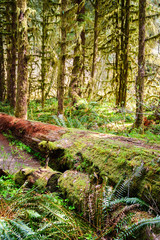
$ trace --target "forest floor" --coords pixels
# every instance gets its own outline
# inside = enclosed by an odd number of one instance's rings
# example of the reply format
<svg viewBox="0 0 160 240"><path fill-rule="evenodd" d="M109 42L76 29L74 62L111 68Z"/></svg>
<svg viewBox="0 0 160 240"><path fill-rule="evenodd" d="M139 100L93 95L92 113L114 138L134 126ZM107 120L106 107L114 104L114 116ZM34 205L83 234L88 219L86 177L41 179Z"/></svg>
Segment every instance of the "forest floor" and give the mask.
<svg viewBox="0 0 160 240"><path fill-rule="evenodd" d="M40 162L39 162L31 155L23 150L17 148L16 146L12 145L11 144L7 138L0 133L0 169L1 167L4 171L5 170L9 171L10 174L12 174L16 172L20 169L24 167L29 167L36 168L40 167Z"/></svg>

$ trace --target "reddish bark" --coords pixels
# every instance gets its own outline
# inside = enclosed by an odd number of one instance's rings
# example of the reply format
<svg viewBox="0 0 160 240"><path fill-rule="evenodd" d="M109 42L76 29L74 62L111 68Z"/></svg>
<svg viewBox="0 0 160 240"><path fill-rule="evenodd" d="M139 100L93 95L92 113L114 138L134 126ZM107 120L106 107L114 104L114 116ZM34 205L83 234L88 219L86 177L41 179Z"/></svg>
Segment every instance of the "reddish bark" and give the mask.
<svg viewBox="0 0 160 240"><path fill-rule="evenodd" d="M65 129L62 127L55 126L50 124L45 124L45 123L29 121L13 117L6 114L1 113L0 116L0 130L3 131L9 130L13 133L12 134L21 139L23 139L23 141L27 143L31 146L34 144L36 148L35 142L36 143L36 138L37 140L37 144L40 140L55 141L59 139L61 135L65 133ZM33 137L34 139L35 141L33 141Z"/></svg>

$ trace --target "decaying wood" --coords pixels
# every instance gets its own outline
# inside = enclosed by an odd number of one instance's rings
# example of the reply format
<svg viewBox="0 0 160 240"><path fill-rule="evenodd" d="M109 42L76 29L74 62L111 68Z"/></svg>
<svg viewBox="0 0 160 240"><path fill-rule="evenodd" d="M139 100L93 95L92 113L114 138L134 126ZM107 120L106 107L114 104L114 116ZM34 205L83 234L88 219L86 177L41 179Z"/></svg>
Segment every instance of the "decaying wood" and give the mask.
<svg viewBox="0 0 160 240"><path fill-rule="evenodd" d="M0 116L0 130L5 131L9 130L16 137L32 148L43 153L49 157L49 166L56 171L64 172L67 170L72 170L88 174L91 182L98 185L104 181L113 186L118 183L123 178L125 181L124 187L129 195L130 196L137 196L147 201L152 205L153 201L160 207L160 197L159 199L160 191L160 164L159 160L160 156L160 145L152 146L146 144L142 141L134 139L88 131L75 129L69 129L39 122L28 121L16 118L2 113Z"/></svg>
<svg viewBox="0 0 160 240"><path fill-rule="evenodd" d="M60 178L61 173L52 169L48 167L46 168L40 168L36 169L28 168L23 168L15 174L14 179L17 184L22 185L26 183L27 186L32 187L33 185L39 187L37 188L42 188L48 190L52 192L57 190L58 182L59 176Z"/></svg>

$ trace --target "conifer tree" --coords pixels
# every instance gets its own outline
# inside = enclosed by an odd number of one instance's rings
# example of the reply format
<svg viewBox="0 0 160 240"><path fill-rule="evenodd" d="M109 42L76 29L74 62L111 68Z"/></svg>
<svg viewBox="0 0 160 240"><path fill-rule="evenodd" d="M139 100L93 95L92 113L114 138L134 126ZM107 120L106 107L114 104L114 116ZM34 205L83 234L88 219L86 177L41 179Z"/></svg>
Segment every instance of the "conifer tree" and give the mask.
<svg viewBox="0 0 160 240"><path fill-rule="evenodd" d="M139 128L143 126L143 107L144 101L143 103L144 87L145 68L145 25L146 7L146 0L140 1L142 0L139 0L139 42L138 61L138 75L136 79L136 116L135 127L138 128Z"/></svg>
<svg viewBox="0 0 160 240"><path fill-rule="evenodd" d="M80 88L82 83L82 79L84 76L84 67L85 49L85 38L84 23L83 25L84 19L85 6L83 0L75 0L75 2L74 3L78 5L77 13L77 17L78 29L76 35L76 44L74 48L74 57L73 62L72 77L69 86L69 96L70 96L72 100L72 104L75 104L78 100L81 94L81 92ZM84 83L84 78L83 81Z"/></svg>
<svg viewBox="0 0 160 240"><path fill-rule="evenodd" d="M6 5L5 9L6 9L5 15L6 17L6 37L5 35L6 42L6 46L7 58L6 65L7 81L7 99L10 104L11 101L11 84L12 86L11 80L12 82L11 77L11 67L12 63L11 59L12 61L11 52L11 7L10 3L7 2Z"/></svg>
<svg viewBox="0 0 160 240"><path fill-rule="evenodd" d="M15 116L20 118L27 119L27 102L28 82L28 45L27 26L27 20L26 15L27 5L27 1L25 0L17 0L17 6L19 10L18 15L18 69L17 88L17 94L16 103Z"/></svg>
<svg viewBox="0 0 160 240"><path fill-rule="evenodd" d="M11 67L10 71L11 75L10 80L11 84L10 89L10 103L12 107L15 107L16 101L16 62L17 44L17 11L16 0L12 0L11 13Z"/></svg>
<svg viewBox="0 0 160 240"><path fill-rule="evenodd" d="M2 30L3 32L2 23L2 19L0 19L0 101L3 101L5 98L5 77L4 62L4 48L3 39L3 35Z"/></svg>
<svg viewBox="0 0 160 240"><path fill-rule="evenodd" d="M129 26L130 8L130 0L121 0L121 56L120 73L119 92L118 106L119 104L123 109L126 105L127 89L128 71L128 60L129 42Z"/></svg>
<svg viewBox="0 0 160 240"><path fill-rule="evenodd" d="M60 57L59 68L59 72L57 82L57 90L58 108L58 115L59 115L63 114L64 106L64 89L65 71L66 53L66 21L65 16L66 6L67 2L65 0L61 0L61 35L60 52L61 50Z"/></svg>

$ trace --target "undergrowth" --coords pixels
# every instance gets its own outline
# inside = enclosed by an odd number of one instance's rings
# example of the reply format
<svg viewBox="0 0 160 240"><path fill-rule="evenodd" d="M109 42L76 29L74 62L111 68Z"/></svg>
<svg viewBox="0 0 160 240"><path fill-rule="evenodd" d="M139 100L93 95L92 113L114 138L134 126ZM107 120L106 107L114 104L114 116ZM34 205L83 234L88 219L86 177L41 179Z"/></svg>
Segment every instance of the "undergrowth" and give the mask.
<svg viewBox="0 0 160 240"><path fill-rule="evenodd" d="M40 101L35 100L30 102L28 108L28 119L33 120L54 124L65 127L72 128L86 129L104 133L108 133L141 139L151 143L160 143L160 124L157 120L150 126L144 127L144 134L140 134L136 128L130 131L133 124L135 120L135 112L129 110L121 111L121 109L111 107L113 105L105 102L88 102L85 100L81 100L78 105L72 106L67 98L65 101L64 112L64 116L57 116L57 99L53 98L46 100L45 104L43 109L42 109ZM10 108L9 104L5 103L0 103L0 111L5 112L8 114L13 114L13 109ZM145 111L145 117L148 117L148 119L153 118L153 112L149 112Z"/></svg>
<svg viewBox="0 0 160 240"><path fill-rule="evenodd" d="M0 186L1 190L0 197L0 239L7 240L9 239L14 240L20 239L33 240L53 239L58 240L62 239L67 240L79 240L77 239L86 240L84 239L93 240L129 239L136 236L136 231L146 226L152 227L153 224L159 226L160 222L160 217L158 216L150 215L150 218L146 219L146 215L149 208L149 205L137 198L122 197L123 190L117 186L113 189L109 187L106 188L105 195L100 194L96 202L101 202L100 206L99 216L95 215L96 219L95 224L92 224L85 219L76 214L72 208L72 212L65 201L56 194L58 193L41 192L36 188L28 189L25 184L18 188L13 181L13 176L9 175L8 177L1 177L0 180L4 182ZM141 218L136 217L136 212L141 213ZM134 218L138 218L135 223ZM141 219L144 215L145 219Z"/></svg>

